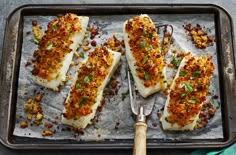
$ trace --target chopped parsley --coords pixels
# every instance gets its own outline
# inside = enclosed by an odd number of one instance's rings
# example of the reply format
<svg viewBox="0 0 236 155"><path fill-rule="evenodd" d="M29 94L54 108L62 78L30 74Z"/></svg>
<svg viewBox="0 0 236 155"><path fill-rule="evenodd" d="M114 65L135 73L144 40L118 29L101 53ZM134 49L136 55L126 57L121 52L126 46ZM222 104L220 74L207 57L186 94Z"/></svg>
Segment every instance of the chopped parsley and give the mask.
<svg viewBox="0 0 236 155"><path fill-rule="evenodd" d="M87 96L82 96L82 98L79 104L80 109L81 108L88 98Z"/></svg>
<svg viewBox="0 0 236 155"><path fill-rule="evenodd" d="M82 52L80 52L79 55L81 58L85 58L84 53Z"/></svg>
<svg viewBox="0 0 236 155"><path fill-rule="evenodd" d="M185 96L186 94L185 93L181 93L181 98Z"/></svg>
<svg viewBox="0 0 236 155"><path fill-rule="evenodd" d="M145 32L145 36L148 38L152 38L153 37L153 33L149 34L151 33Z"/></svg>
<svg viewBox="0 0 236 155"><path fill-rule="evenodd" d="M173 56L172 59L171 64L173 64L177 69L179 67L180 63L181 62L177 60L175 56Z"/></svg>
<svg viewBox="0 0 236 155"><path fill-rule="evenodd" d="M197 99L195 98L191 98L193 99L189 99L188 102L191 103L195 104L197 101Z"/></svg>
<svg viewBox="0 0 236 155"><path fill-rule="evenodd" d="M143 59L142 62L142 64L145 64L147 62L148 58L147 54Z"/></svg>
<svg viewBox="0 0 236 155"><path fill-rule="evenodd" d="M185 76L187 73L187 71L180 71L179 74L179 76Z"/></svg>
<svg viewBox="0 0 236 155"><path fill-rule="evenodd" d="M144 71L144 76L145 80L150 80L150 74L146 71Z"/></svg>
<svg viewBox="0 0 236 155"><path fill-rule="evenodd" d="M193 90L192 86L194 85L188 82L184 82L184 83L180 85L180 88L184 87L185 88L185 92L190 93L193 91Z"/></svg>
<svg viewBox="0 0 236 155"><path fill-rule="evenodd" d="M47 50L51 50L53 46L53 42L49 42L47 48L46 47Z"/></svg>
<svg viewBox="0 0 236 155"><path fill-rule="evenodd" d="M33 40L33 42L37 44L39 43L39 39L37 39L34 35Z"/></svg>
<svg viewBox="0 0 236 155"><path fill-rule="evenodd" d="M188 93L191 93L193 89L192 86L192 84L187 82L184 83L185 87L185 91Z"/></svg>
<svg viewBox="0 0 236 155"><path fill-rule="evenodd" d="M91 81L90 80L89 76L85 76L83 80L85 82L83 83L87 83Z"/></svg>
<svg viewBox="0 0 236 155"><path fill-rule="evenodd" d="M75 87L77 88L75 89L78 89L80 91L84 90L83 89L80 84L77 83Z"/></svg>
<svg viewBox="0 0 236 155"><path fill-rule="evenodd" d="M147 50L149 51L153 48L152 45L149 45Z"/></svg>
<svg viewBox="0 0 236 155"><path fill-rule="evenodd" d="M192 72L193 77L200 77L201 72L199 71L196 71Z"/></svg>
<svg viewBox="0 0 236 155"><path fill-rule="evenodd" d="M200 82L197 82L198 87L199 89L202 85Z"/></svg>
<svg viewBox="0 0 236 155"><path fill-rule="evenodd" d="M57 30L57 28L56 24L52 26L52 30L55 31Z"/></svg>
<svg viewBox="0 0 236 155"><path fill-rule="evenodd" d="M146 42L142 41L141 43L140 41L140 47L143 48L146 46Z"/></svg>
<svg viewBox="0 0 236 155"><path fill-rule="evenodd" d="M92 67L88 64L86 64L86 67L89 69Z"/></svg>

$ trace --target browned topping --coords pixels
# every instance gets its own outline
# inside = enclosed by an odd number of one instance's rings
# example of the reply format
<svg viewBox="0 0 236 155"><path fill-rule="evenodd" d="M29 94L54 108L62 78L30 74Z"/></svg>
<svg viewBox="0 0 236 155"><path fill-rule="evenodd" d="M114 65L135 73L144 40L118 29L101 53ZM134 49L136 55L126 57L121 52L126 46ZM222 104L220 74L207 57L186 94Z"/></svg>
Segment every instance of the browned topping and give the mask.
<svg viewBox="0 0 236 155"><path fill-rule="evenodd" d="M42 114L38 112L35 118L36 121L39 121L43 119L43 115Z"/></svg>
<svg viewBox="0 0 236 155"><path fill-rule="evenodd" d="M91 49L90 48L89 46L84 46L83 49L83 51L87 51Z"/></svg>
<svg viewBox="0 0 236 155"><path fill-rule="evenodd" d="M166 32L165 30L164 35L162 46L162 51L165 53L167 53L169 49L169 45L171 42L171 33L167 31Z"/></svg>
<svg viewBox="0 0 236 155"><path fill-rule="evenodd" d="M114 80L112 80L111 83L112 88L116 88L117 87L118 81Z"/></svg>
<svg viewBox="0 0 236 155"><path fill-rule="evenodd" d="M33 25L32 30L34 36L33 40L37 45L43 36L43 33L40 27L38 26L34 26Z"/></svg>
<svg viewBox="0 0 236 155"><path fill-rule="evenodd" d="M47 130L43 130L42 135L43 136L50 136L54 134L54 132L50 130L46 129Z"/></svg>
<svg viewBox="0 0 236 155"><path fill-rule="evenodd" d="M32 21L32 26L37 26L37 21L35 20Z"/></svg>
<svg viewBox="0 0 236 155"><path fill-rule="evenodd" d="M169 104L167 108L169 116L165 118L168 122L172 124L176 123L182 127L189 124L194 120L190 120L197 115L201 109L202 104L205 100L208 92L208 88L210 81L212 75L214 70L214 66L212 62L211 57L201 56L197 57L185 56L186 62L184 66L180 68L179 77L175 80L175 84L172 89L171 87Z"/></svg>
<svg viewBox="0 0 236 155"><path fill-rule="evenodd" d="M117 52L121 52L122 47L121 42L122 41L118 40L116 34L115 35L114 33L112 38L108 38L108 39L104 45L105 46L109 47L108 48L113 50Z"/></svg>
<svg viewBox="0 0 236 155"><path fill-rule="evenodd" d="M99 28L94 28L94 27L90 29L91 34L90 35L90 39L94 39L95 37L98 33Z"/></svg>
<svg viewBox="0 0 236 155"><path fill-rule="evenodd" d="M88 58L86 63L82 64L78 71L77 70L78 74L77 78L76 83L72 86L69 98L65 103L66 112L62 114L64 117L68 119L75 118L73 119L78 119L82 116L88 115L88 114L92 113L92 111L91 106L95 103L97 95L97 91L100 86L101 86L102 82L108 73L110 67L111 67L113 60L112 54L108 52L107 48L103 47L99 48L95 48L95 50L89 54Z"/></svg>
<svg viewBox="0 0 236 155"><path fill-rule="evenodd" d="M41 95L43 94L37 93L35 97L35 101L40 102L43 96Z"/></svg>
<svg viewBox="0 0 236 155"><path fill-rule="evenodd" d="M96 46L97 44L97 43L94 39L91 43L92 46Z"/></svg>
<svg viewBox="0 0 236 155"><path fill-rule="evenodd" d="M36 94L34 99L30 98L26 101L28 102L24 104L24 110L27 114L27 120L31 121L32 119L34 123L34 124L39 125L40 125L41 122L43 118L42 109L40 103L40 102L42 98L42 94L38 93ZM34 115L34 120L33 118Z"/></svg>
<svg viewBox="0 0 236 155"><path fill-rule="evenodd" d="M76 32L82 31L81 30L81 26L79 20L75 14L66 14L65 16L59 17L55 19L48 24L47 29L44 36L43 36L38 45L38 49L34 53L34 67L32 71L32 74L48 80L49 81L57 77L59 73L60 67L61 69L63 58L66 56L64 55L71 52L71 49L69 47L73 42L71 39L72 35Z"/></svg>
<svg viewBox="0 0 236 155"><path fill-rule="evenodd" d="M53 126L53 124L46 122L45 121L44 126L48 128L52 128Z"/></svg>
<svg viewBox="0 0 236 155"><path fill-rule="evenodd" d="M28 127L28 123L25 121L24 121L20 123L20 127L23 128L24 128Z"/></svg>
<svg viewBox="0 0 236 155"><path fill-rule="evenodd" d="M186 23L185 28L189 33L189 34L192 38L193 43L194 43L197 48L205 49L207 46L208 45L213 46L214 42L214 39L210 36L208 36L206 32L202 29L202 28L198 23L195 27L191 27L191 24L187 24Z"/></svg>
<svg viewBox="0 0 236 155"><path fill-rule="evenodd" d="M160 46L160 40L158 36L157 35L157 31L154 24L151 22L150 18L146 17L143 17L137 16L129 20L125 26L126 33L128 33L129 39L129 45L131 49L133 57L135 58L136 62L134 65L136 66L136 74L139 78L143 80L144 86L147 87L153 86L160 82L163 86L164 82L164 73L162 73L162 71L165 65L164 59L164 55L161 53Z"/></svg>
<svg viewBox="0 0 236 155"><path fill-rule="evenodd" d="M28 114L27 117L28 120L32 120L32 114Z"/></svg>

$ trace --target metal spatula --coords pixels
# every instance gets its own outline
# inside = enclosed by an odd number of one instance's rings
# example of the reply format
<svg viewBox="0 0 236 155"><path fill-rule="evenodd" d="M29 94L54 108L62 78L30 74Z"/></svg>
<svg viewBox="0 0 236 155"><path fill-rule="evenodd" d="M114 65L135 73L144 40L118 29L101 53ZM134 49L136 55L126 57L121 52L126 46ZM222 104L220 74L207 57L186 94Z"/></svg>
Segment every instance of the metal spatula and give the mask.
<svg viewBox="0 0 236 155"><path fill-rule="evenodd" d="M130 98L131 108L133 113L137 116L136 121L134 128L135 128L134 140L133 155L146 155L146 140L147 130L146 117L151 114L155 101L155 95L152 95L146 98L144 98L136 91L135 91L133 86L131 82L131 78L129 70L128 73L128 81ZM163 38L167 31L167 27L170 27L171 29L170 38L171 38L173 33L173 29L172 25L167 24L165 25L156 25L156 28L164 27L164 33ZM170 47L170 41L167 46L168 50ZM162 47L164 43L164 39L162 42Z"/></svg>
<svg viewBox="0 0 236 155"><path fill-rule="evenodd" d="M135 91L131 83L131 80L130 73L128 70L128 79L129 89L131 108L133 113L137 116L136 121L136 123L134 127L135 129L134 140L133 155L146 155L146 134L147 130L146 117L147 116L152 112L153 106L155 102L155 95L151 95L151 96L147 98L143 98L139 93Z"/></svg>

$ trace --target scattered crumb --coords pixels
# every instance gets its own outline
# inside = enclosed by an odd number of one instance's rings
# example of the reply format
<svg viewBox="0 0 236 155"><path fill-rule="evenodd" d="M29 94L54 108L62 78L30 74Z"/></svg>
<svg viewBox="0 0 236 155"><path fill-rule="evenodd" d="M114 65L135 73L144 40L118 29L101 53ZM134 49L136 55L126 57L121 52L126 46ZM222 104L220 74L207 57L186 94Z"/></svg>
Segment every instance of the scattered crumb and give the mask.
<svg viewBox="0 0 236 155"><path fill-rule="evenodd" d="M214 44L214 40L212 36L207 35L207 32L202 29L201 25L197 24L196 25L195 27L192 27L191 24L187 24L183 27L188 31L188 33L192 38L193 44L194 44L196 48L204 49L208 46L213 46Z"/></svg>
<svg viewBox="0 0 236 155"><path fill-rule="evenodd" d="M50 136L54 134L54 132L50 130L46 129L47 130L43 130L42 135L43 136Z"/></svg>
<svg viewBox="0 0 236 155"><path fill-rule="evenodd" d="M23 128L24 128L28 127L28 123L25 121L24 121L20 123L20 127Z"/></svg>

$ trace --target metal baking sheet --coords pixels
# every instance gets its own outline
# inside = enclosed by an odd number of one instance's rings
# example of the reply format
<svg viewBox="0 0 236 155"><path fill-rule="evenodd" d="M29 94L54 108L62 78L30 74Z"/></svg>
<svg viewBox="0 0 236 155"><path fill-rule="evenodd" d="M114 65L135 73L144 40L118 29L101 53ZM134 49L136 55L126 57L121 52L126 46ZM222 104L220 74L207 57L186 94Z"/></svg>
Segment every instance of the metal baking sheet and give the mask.
<svg viewBox="0 0 236 155"><path fill-rule="evenodd" d="M23 145L29 147L29 143L34 143L39 145L43 148L53 148L54 145L62 143L66 144L75 144L82 148L91 147L107 146L118 147L118 144L122 143L122 145L128 147L132 146L133 129L134 119L132 118L128 97L123 102L120 95L127 90L127 84L124 76L119 77L122 85L116 97L106 96L106 102L103 108L103 111L97 114L98 122L84 130L84 135L75 136L71 131L61 132L58 130L54 136L48 138L53 140L48 140L40 136L40 127L34 127L22 130L18 127L19 123L24 117L22 106L29 96L33 95L33 90L42 91L46 94L45 96L43 109L50 109L45 111L47 120L52 120L51 116L58 115L62 108L63 97L66 97L70 82L64 87L59 95L49 90L42 90L38 85L33 85L29 73L30 68L26 69L25 65L26 61L32 56L33 49L38 47L30 43L30 35L26 36L26 34L31 28L31 21L35 19L45 27L50 19L54 18L59 13L73 12L77 14L86 15L90 17L90 24L101 27L101 39L111 38L114 33L117 33L118 39L122 39L122 25L123 21L141 13L148 13L154 21L158 21L160 23L173 24L175 33L180 33L183 29L182 25L186 22L194 24L201 22L212 31L212 35L217 39L215 45L208 50L203 52L207 55L213 52L214 63L217 69L215 70L213 81L216 85L211 89L211 93L217 93L220 97L218 101L222 106L217 112L217 116L210 122L208 127L203 129L185 133L172 133L164 132L160 129L160 125L156 113L163 105L165 100L159 94L157 102L153 112L148 121L148 147L168 146L179 147L184 146L197 147L206 147L201 143L209 144L208 147L213 146L226 145L230 127L230 123L227 124L228 105L232 100L226 100L230 93L225 96L224 88L227 87L220 81L227 79L230 74L234 77L234 57L230 57L231 66L228 67L227 74L220 75L225 70L222 70L225 65L230 65L230 63L225 64L221 61L230 61L227 59L221 59L224 54L222 51L224 41L221 39L222 29L218 24L221 22L223 12L220 8L212 6L205 7L201 5L202 13L194 12L191 7L197 9L197 6L187 6L183 9L181 6L177 6L172 9L165 5L156 7L148 6L144 8L140 6L122 6L122 10L114 6L113 9L101 9L107 6L94 7L96 6L80 6L80 9L71 7L61 6L55 6L51 8L42 7L50 13L45 16L45 12L39 12L40 8L35 9L40 6L26 6L22 8L18 28L16 44L15 67L15 73L11 73L14 77L14 87L12 87L13 95L15 98L9 106L13 110L9 112L8 120L12 119L12 122L8 124L9 126L6 136L10 136L7 141L15 148L19 148L18 146ZM174 35L174 41L179 50L197 51L193 54L198 55L204 51L194 50L193 45L189 42L191 46L187 46L181 43L181 35ZM52 105L53 101L49 99L52 95L54 95L53 99L55 99L60 102ZM120 122L118 129L115 128L116 122ZM59 124L58 129L67 128ZM233 49L228 51L230 55L233 54ZM94 11L98 11L98 15L94 15ZM106 115L110 115L110 120L107 119ZM122 71L125 75L125 65ZM125 63L125 58L122 58L122 62ZM168 7L168 12L163 8ZM230 82L234 82L231 76ZM231 43L233 47L233 42L231 37ZM66 139L63 142L59 139ZM229 24L227 28L231 26L229 20ZM123 109L126 113L121 113ZM71 148L66 145L65 148ZM226 17L230 20L226 13ZM59 104L61 106L54 106ZM106 14L110 11L109 15ZM70 72L73 74L73 70Z"/></svg>

